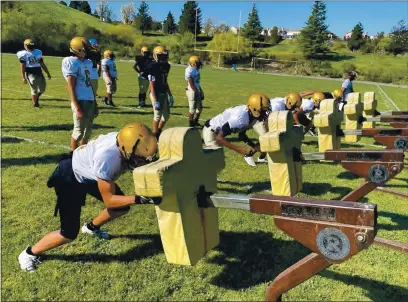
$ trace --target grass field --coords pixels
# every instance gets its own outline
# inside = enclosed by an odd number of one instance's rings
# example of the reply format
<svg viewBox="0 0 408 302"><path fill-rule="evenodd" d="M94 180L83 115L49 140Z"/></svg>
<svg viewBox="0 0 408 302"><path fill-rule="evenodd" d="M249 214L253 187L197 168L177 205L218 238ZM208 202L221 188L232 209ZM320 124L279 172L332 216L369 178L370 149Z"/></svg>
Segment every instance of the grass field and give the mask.
<svg viewBox="0 0 408 302"><path fill-rule="evenodd" d="M37 300L116 300L263 300L266 287L279 273L308 254L309 250L294 241L276 228L271 217L237 210L220 210L221 244L192 268L168 264L163 253L154 209L150 206L133 207L127 215L105 226L114 237L109 241L102 241L80 234L75 242L47 253L44 262L35 273L21 272L16 258L23 248L35 242L48 232L59 228L59 219L53 216L55 198L54 191L45 187L48 177L55 167L58 159L68 145L72 127L72 118L66 85L61 73L61 58L46 57L45 61L54 79L47 82L47 90L41 101L41 109L32 109L28 87L21 83L18 61L15 56L2 55L2 209L2 299L6 301ZM407 256L394 251L372 246L345 263L333 266L285 294L282 300L354 300L399 301L408 299L408 283ZM315 89L329 92L340 86L341 82L224 71L203 68L202 73L202 85L206 95L202 119L206 120L232 105L243 104L251 93L262 92L272 97L284 95L288 92ZM151 126L152 108L136 109L137 80L131 63L118 62L118 92L114 100L118 108L108 108L101 106L100 115L94 122L94 135L118 130L128 122L141 121ZM338 199L364 182L344 170L341 166L324 163L305 164L303 169L304 189L298 196L325 199ZM219 193L250 194L270 191L267 165L249 167L237 153L226 150L226 167L219 176ZM366 200L379 206L378 235L408 243L408 200L373 191ZM170 74L170 85L175 96L175 104L168 127L188 125L187 115L188 107L185 95L184 67L172 67ZM406 88L381 87L401 109L408 109ZM89 220L104 208L102 204L89 196L82 212L82 223ZM354 83L355 91L375 91L378 95L380 110L394 109L380 94L377 86ZM408 174L406 170L388 185L408 192ZM125 193L134 194L132 174L127 173L118 180ZM309 152L317 150L316 141L309 138L302 151ZM361 143L373 145L372 139L362 139L359 145L345 145L345 147L363 148ZM99 94L103 95L104 81L100 80ZM28 142L24 138L45 143ZM246 185L254 185L249 192Z"/></svg>

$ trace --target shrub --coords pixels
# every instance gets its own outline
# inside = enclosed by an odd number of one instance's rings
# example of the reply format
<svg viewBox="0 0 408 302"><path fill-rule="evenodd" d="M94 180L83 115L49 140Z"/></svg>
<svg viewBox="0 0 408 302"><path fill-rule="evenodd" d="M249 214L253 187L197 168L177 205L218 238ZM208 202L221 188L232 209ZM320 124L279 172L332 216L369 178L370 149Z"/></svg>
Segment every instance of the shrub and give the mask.
<svg viewBox="0 0 408 302"><path fill-rule="evenodd" d="M355 71L357 70L357 66L355 64L348 62L346 62L342 64L342 69L343 73L347 73L347 74L351 71Z"/></svg>

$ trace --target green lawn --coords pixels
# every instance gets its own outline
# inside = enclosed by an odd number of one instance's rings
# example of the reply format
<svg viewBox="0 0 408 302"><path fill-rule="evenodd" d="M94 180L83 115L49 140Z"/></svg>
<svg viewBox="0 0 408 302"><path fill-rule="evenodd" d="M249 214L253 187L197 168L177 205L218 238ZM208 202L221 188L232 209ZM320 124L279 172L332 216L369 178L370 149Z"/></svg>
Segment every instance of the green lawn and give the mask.
<svg viewBox="0 0 408 302"><path fill-rule="evenodd" d="M32 109L28 87L21 83L17 57L10 55L2 55L2 230L2 299L6 301L37 300L116 300L263 300L266 287L279 273L309 253L309 251L276 228L271 217L237 210L220 210L221 244L192 268L168 264L163 253L154 209L150 206L133 207L129 214L105 226L114 237L109 241L102 241L80 234L75 242L47 253L46 260L35 273L21 272L16 258L23 248L35 242L48 232L59 227L59 219L53 216L55 198L53 190L46 188L46 181L69 142L72 126L72 115L67 97L66 83L61 74L61 58L46 57L45 61L54 78L47 82L47 90L41 101L42 109ZM373 246L344 263L334 266L293 289L283 296L283 300L377 300L408 300L408 285L407 255L379 247ZM272 97L284 95L288 92L315 89L330 91L340 86L342 82L225 71L203 68L202 73L202 85L206 95L202 120L208 119L231 105L244 104L251 93L262 92ZM101 108L100 116L95 120L94 135L118 130L128 122L141 121L151 126L152 108L136 109L137 81L131 62L118 62L118 92L114 100L119 108ZM304 189L298 196L325 199L337 199L358 186L363 180L352 176L340 166L324 163L305 164L303 169ZM219 193L250 194L270 191L268 165L260 165L255 168L249 167L237 153L226 150L226 167L219 176ZM408 200L374 191L367 196L367 201L379 205L378 235L408 243ZM173 66L170 73L170 85L175 96L175 104L168 127L188 125L187 115L188 107L185 92L184 68ZM402 109L408 109L407 89L382 87L392 100ZM103 205L89 196L82 213L82 222L88 221L103 209ZM407 191L408 174L406 170L389 184L397 189ZM119 178L119 184L126 193L133 194L133 180L130 172ZM355 83L355 91L378 91L377 86ZM316 140L303 145L304 152L317 151ZM381 111L390 109L390 105L378 93ZM52 145L32 143L9 136L41 141ZM104 85L101 79L98 93L103 95ZM359 143L373 144L373 140L366 138ZM245 185L254 185L249 193Z"/></svg>

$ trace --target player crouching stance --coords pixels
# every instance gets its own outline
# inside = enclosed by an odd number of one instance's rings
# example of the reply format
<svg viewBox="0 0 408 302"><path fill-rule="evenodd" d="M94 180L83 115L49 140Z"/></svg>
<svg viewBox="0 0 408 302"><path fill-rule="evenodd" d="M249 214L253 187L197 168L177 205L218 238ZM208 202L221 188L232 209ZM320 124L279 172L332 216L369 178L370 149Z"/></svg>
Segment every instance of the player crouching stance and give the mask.
<svg viewBox="0 0 408 302"><path fill-rule="evenodd" d="M102 98L102 103L108 106L114 107L113 99L113 95L117 90L117 71L115 61L115 56L112 50L106 50L104 53L104 58L101 62L103 74L103 78L105 82L107 91L106 96Z"/></svg>
<svg viewBox="0 0 408 302"><path fill-rule="evenodd" d="M151 62L148 66L148 77L149 81L150 97L154 111L153 123L152 124L153 132L158 139L170 115L170 109L174 104L174 100L168 84L168 76L170 69L170 65L168 62L168 53L163 46L156 46L153 50L153 54L154 62Z"/></svg>
<svg viewBox="0 0 408 302"><path fill-rule="evenodd" d="M88 59L85 59L90 48L89 41L82 37L74 37L70 43L70 50L74 55L63 59L62 64L62 72L68 84L68 90L70 95L71 107L73 112L74 128L71 137L71 151L73 151L77 148L79 143L86 144L91 135L92 131L93 120L98 114L98 109L91 83L92 61Z"/></svg>
<svg viewBox="0 0 408 302"><path fill-rule="evenodd" d="M39 108L39 99L40 95L44 93L46 88L46 82L43 74L42 69L46 72L49 80L51 79L51 76L46 65L45 64L42 57L42 51L38 49L35 49L35 43L30 39L26 39L24 42L24 46L25 50L20 51L16 54L20 62L20 68L23 82L25 85L28 81L31 91L32 101L35 108Z"/></svg>
<svg viewBox="0 0 408 302"><path fill-rule="evenodd" d="M49 250L72 241L77 237L80 229L80 218L81 208L84 204L88 193L99 200L103 201L106 207L94 220L82 226L82 233L86 233L105 239L109 238L108 232L99 229L104 224L127 213L131 205L138 204L157 204L161 203L161 198L148 198L141 196L125 196L121 190L115 182L128 168L133 169L144 165L154 160L158 147L157 141L151 130L141 123L133 123L127 125L119 131L100 136L74 151L72 158L62 159L48 181L47 186L54 187L57 197L56 211L59 210L60 220L60 229L47 234L33 246L29 246L21 252L18 258L21 269L32 272L40 262L39 255Z"/></svg>
<svg viewBox="0 0 408 302"><path fill-rule="evenodd" d="M204 94L201 88L200 81L200 70L202 66L201 60L199 56L191 56L189 59L189 65L185 71L185 79L188 83L188 87L186 89L186 94L189 104L189 112L188 116L189 120L189 127L201 126L198 122L203 107L202 102L204 99Z"/></svg>
<svg viewBox="0 0 408 302"><path fill-rule="evenodd" d="M247 163L252 166L256 166L256 165L252 157L259 149L259 145L255 145L246 135L246 131L252 128L257 121L263 123L270 111L270 103L269 99L266 95L257 93L250 96L246 105L241 105L226 109L224 112L205 122L205 125L203 129L203 139L206 146L224 146L243 155ZM246 148L233 144L224 138L232 133L238 133L239 140L245 142L252 149L248 151Z"/></svg>
<svg viewBox="0 0 408 302"><path fill-rule="evenodd" d="M133 69L138 73L139 93L138 100L139 98L139 106L137 107L144 107L145 105L147 91L149 87L149 81L147 77L148 77L147 67L152 61L151 54L147 47L143 46L141 49L141 55L136 56L134 66L133 64Z"/></svg>

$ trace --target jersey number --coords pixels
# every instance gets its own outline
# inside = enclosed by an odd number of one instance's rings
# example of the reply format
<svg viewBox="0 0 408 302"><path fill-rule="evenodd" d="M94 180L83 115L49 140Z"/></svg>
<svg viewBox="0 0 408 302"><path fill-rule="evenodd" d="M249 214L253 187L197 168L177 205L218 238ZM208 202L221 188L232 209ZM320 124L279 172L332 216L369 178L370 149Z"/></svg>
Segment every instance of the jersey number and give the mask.
<svg viewBox="0 0 408 302"><path fill-rule="evenodd" d="M91 85L90 72L89 70L85 70L85 81L86 87L90 87Z"/></svg>

